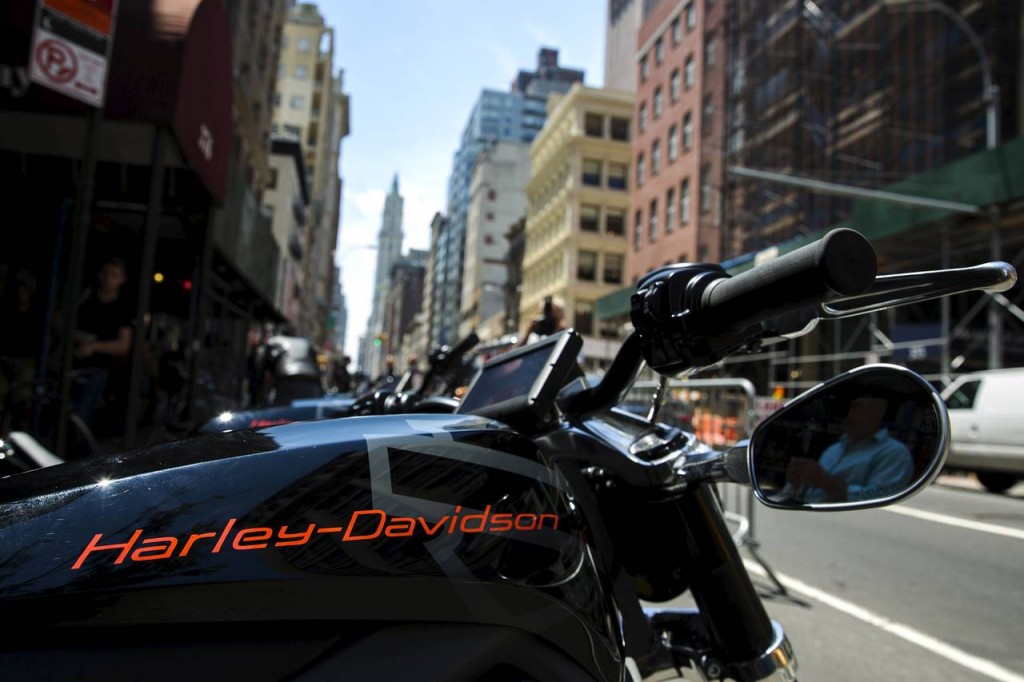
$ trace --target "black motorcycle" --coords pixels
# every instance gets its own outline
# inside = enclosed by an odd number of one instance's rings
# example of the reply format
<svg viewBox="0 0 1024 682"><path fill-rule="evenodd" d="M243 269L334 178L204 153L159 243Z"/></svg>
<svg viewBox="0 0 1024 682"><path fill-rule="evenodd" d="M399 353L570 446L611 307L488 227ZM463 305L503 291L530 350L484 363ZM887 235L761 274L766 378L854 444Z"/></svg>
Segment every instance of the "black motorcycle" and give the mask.
<svg viewBox="0 0 1024 682"><path fill-rule="evenodd" d="M758 425L749 441L722 453L697 442L695 435L616 408L645 363L662 375L678 377L764 343L805 333L819 319L839 318L972 289L1005 290L1015 282L1015 271L1003 262L957 270L876 277L875 253L859 233L838 229L814 244L732 278L715 265L683 264L657 270L638 283L630 311L635 329L598 385L576 378L581 339L572 329L489 360L447 414L434 402L411 401L400 414L352 417L214 434L136 451L68 463L0 479L0 605L10 626L0 644L3 679L215 679L531 680L796 679L796 660L780 625L769 619L739 556L715 492L718 481L748 482L763 503L780 508L820 510L858 509L900 502L934 480L949 443L947 414L934 389L922 377L896 366L865 366L814 387ZM859 477L855 467L822 470L857 401L869 401L892 441L877 456L883 479ZM644 609L643 603L668 601L689 590L695 609Z"/></svg>

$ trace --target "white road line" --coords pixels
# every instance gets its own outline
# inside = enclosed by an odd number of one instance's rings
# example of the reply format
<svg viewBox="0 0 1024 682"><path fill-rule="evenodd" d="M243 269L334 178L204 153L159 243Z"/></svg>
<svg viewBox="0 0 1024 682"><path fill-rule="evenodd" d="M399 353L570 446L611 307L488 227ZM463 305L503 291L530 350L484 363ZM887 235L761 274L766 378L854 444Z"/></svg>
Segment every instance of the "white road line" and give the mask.
<svg viewBox="0 0 1024 682"><path fill-rule="evenodd" d="M921 647L958 665L1000 682L1024 682L1024 677L993 662L973 655L904 624L889 619L784 574L774 574L786 588L796 591L806 596ZM764 578L768 577L767 572L756 562L744 560L745 565L749 572Z"/></svg>
<svg viewBox="0 0 1024 682"><path fill-rule="evenodd" d="M882 509L885 511L943 524L1024 540L1024 530L986 523L969 520L903 506L890 506Z"/></svg>

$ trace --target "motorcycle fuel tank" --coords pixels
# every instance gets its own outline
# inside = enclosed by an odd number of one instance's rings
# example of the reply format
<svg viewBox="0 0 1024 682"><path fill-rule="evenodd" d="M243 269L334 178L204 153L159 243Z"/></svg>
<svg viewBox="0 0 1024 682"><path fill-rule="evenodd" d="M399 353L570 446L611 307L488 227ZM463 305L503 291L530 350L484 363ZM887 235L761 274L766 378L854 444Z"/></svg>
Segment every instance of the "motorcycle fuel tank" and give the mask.
<svg viewBox="0 0 1024 682"><path fill-rule="evenodd" d="M303 661L388 624L472 624L530 633L601 679L620 665L610 600L589 549L567 484L532 442L501 425L476 417L444 415L396 415L289 424L260 430L215 434L58 466L0 479L0 605L26 636L0 646L0 661L28 667L22 651L9 657L34 632L59 648L67 642L89 640L98 630L128 640L143 653L159 639L165 648L186 630L215 640L227 631L265 673L263 637L276 636L282 623L311 631L298 658ZM55 649L32 644L34 653L51 660ZM125 654L109 644L111 657Z"/></svg>

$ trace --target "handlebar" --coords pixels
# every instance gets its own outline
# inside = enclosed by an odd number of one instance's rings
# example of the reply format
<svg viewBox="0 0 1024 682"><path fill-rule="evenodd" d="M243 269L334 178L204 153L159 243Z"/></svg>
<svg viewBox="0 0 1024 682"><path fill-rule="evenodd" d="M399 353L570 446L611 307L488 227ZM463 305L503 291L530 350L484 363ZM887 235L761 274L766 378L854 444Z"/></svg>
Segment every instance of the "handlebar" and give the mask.
<svg viewBox="0 0 1024 682"><path fill-rule="evenodd" d="M800 308L866 292L874 281L877 273L877 263L874 250L866 238L854 230L843 228L831 231L822 239L734 277L723 277L710 282L701 294L698 308L704 316L734 328L742 328Z"/></svg>
<svg viewBox="0 0 1024 682"><path fill-rule="evenodd" d="M686 264L659 269L642 280L631 300L631 319L640 339L644 358L655 371L668 375L688 371L712 364L757 339L761 331L757 326L766 321L799 310L862 293L875 281L877 262L874 251L867 239L854 230L842 228L830 232L822 239L732 278L718 265Z"/></svg>

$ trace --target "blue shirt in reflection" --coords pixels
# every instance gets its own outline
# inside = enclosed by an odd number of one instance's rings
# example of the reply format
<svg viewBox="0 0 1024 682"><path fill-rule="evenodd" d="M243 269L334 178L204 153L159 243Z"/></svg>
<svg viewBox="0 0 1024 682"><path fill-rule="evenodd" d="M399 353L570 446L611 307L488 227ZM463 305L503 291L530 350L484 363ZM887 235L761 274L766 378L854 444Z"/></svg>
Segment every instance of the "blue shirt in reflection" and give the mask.
<svg viewBox="0 0 1024 682"><path fill-rule="evenodd" d="M906 445L888 435L888 429L883 427L869 437L851 444L849 435L845 434L835 443L827 448L818 461L821 467L830 475L841 478L848 483L847 501L885 498L909 484L914 472L913 458ZM803 490L802 500L806 502L823 502L830 501L824 490L813 487Z"/></svg>

